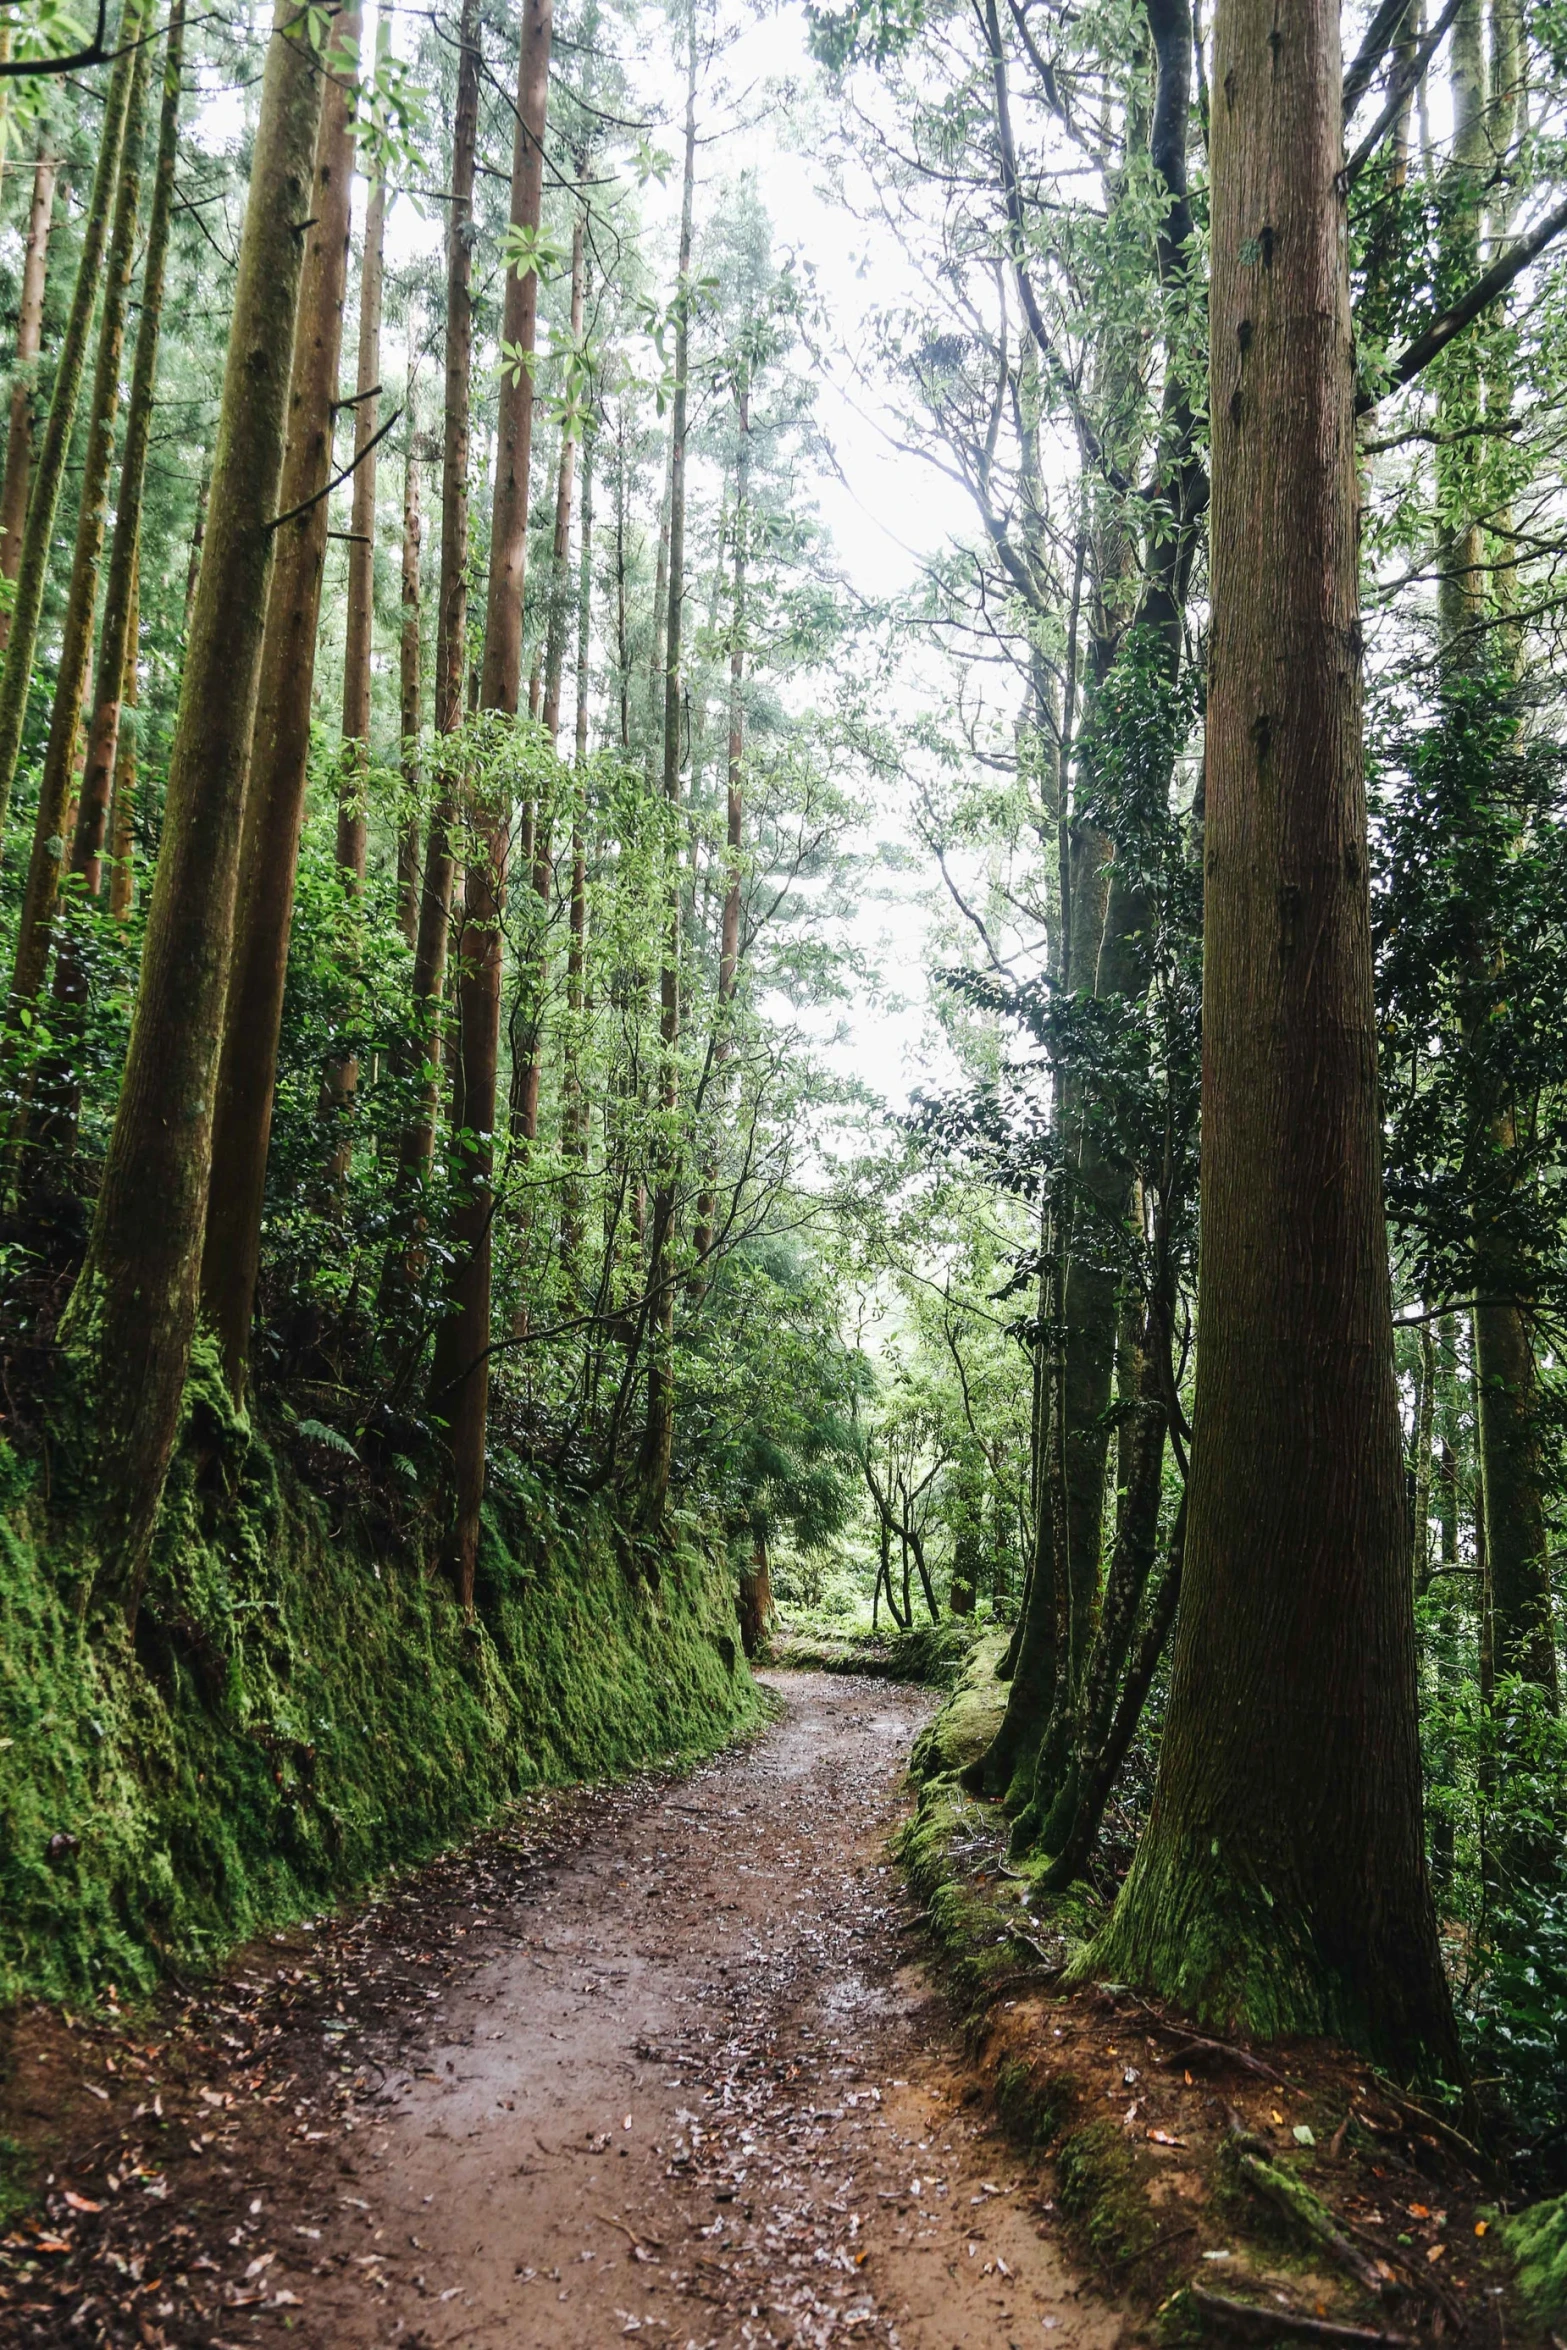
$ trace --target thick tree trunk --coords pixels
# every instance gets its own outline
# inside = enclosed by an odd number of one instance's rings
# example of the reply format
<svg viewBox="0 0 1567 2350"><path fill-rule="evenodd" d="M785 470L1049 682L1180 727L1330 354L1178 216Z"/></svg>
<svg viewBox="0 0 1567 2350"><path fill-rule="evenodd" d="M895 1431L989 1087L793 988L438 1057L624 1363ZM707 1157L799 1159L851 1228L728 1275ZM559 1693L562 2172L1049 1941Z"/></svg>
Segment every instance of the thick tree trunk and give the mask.
<svg viewBox="0 0 1567 2350"><path fill-rule="evenodd" d="M404 483L401 589L402 621L399 652L399 695L401 764L404 806L397 836L398 925L409 948L417 948L421 830L418 808L420 782L419 737L422 717L421 556L421 525L417 423L410 389Z"/></svg>
<svg viewBox="0 0 1567 2350"><path fill-rule="evenodd" d="M62 868L61 844L69 831L69 811L84 702L89 690L95 607L106 530L123 357L125 317L136 254L151 43L143 41L136 49L124 123L121 164L104 275L102 316L90 406L76 532L50 726L41 775L30 860L18 924L8 1014L10 1022L37 1000L45 975Z"/></svg>
<svg viewBox="0 0 1567 2350"><path fill-rule="evenodd" d="M11 397L4 474L0 484L0 577L15 582L20 562L30 482L35 421L36 375L40 352L47 252L58 166L44 134L35 166L22 276L15 368ZM10 612L0 613L0 653L6 648L10 634Z"/></svg>
<svg viewBox="0 0 1567 2350"><path fill-rule="evenodd" d="M774 1611L768 1545L764 1534L758 1531L754 1536L751 1561L741 1572L738 1610L743 1651L747 1658L755 1658L764 1647Z"/></svg>
<svg viewBox="0 0 1567 2350"><path fill-rule="evenodd" d="M1354 395L1342 165L1338 10L1333 0L1220 0L1215 32L1211 269L1212 625L1207 735L1202 1238L1195 1431L1180 1624L1153 1811L1116 1911L1081 1966L1154 1988L1224 2026L1261 2034L1328 2031L1404 2065L1459 2063L1423 1856L1412 1599L1383 1212L1361 743Z"/></svg>
<svg viewBox="0 0 1567 2350"><path fill-rule="evenodd" d="M199 482L189 555L184 606L183 635L187 646L190 638L205 540L206 521L211 485L211 472L208 466L203 469Z"/></svg>
<svg viewBox="0 0 1567 2350"><path fill-rule="evenodd" d="M0 841L3 835L21 743L58 504L75 424L91 328L102 279L124 139L127 109L143 53L137 44L144 13L140 0L125 0L105 103L75 285L56 367L49 413L37 454L14 580L15 588L0 689Z"/></svg>
<svg viewBox="0 0 1567 2350"><path fill-rule="evenodd" d="M677 1195L675 1121L678 1093L677 1053L680 1029L681 875L677 813L680 803L685 577L685 513L690 291L695 163L696 38L693 3L690 13L683 183L671 424L663 730L663 790L670 817L663 850L667 873L660 992L660 1096L664 1130L658 1179L653 1199L647 1281L650 1300L646 1414L638 1470L640 1513L651 1528L661 1521L669 1490L674 1440L674 1337L675 1285L671 1270Z"/></svg>
<svg viewBox="0 0 1567 2350"><path fill-rule="evenodd" d="M473 847L467 864L459 985L465 1130L476 1138L463 1171L464 1200L453 1222L457 1259L451 1310L438 1336L431 1402L447 1420L456 1482L452 1561L460 1602L471 1608L484 1484L489 1378L494 1138L501 1002L502 930L511 812L509 797L496 792L474 809ZM538 282L535 270L510 267L506 276L501 340L518 361L504 373L500 390L489 582L480 697L482 709L515 719L521 699L523 614L533 411L531 357L535 346ZM549 64L553 27L552 0L524 0L512 185L511 225L536 240L541 220Z"/></svg>
<svg viewBox="0 0 1567 2350"><path fill-rule="evenodd" d="M288 408L288 437L280 499L281 523L267 611L240 858L240 896L217 1087L212 1182L201 1276L201 1308L218 1344L234 1398L243 1397L257 1281L278 1050L309 750L312 688L330 500L321 494L331 477L334 421L349 246L353 143L347 91L341 74L330 79L319 124ZM336 43L351 46L358 39L359 15L346 11L336 19Z"/></svg>
<svg viewBox="0 0 1567 2350"><path fill-rule="evenodd" d="M212 1107L230 958L243 805L288 412L288 381L303 244L296 227L311 212L311 166L324 83L291 0L279 0L266 58L222 391L209 534L171 752L163 829L131 1037L89 1248L59 1334L86 1392L80 1451L91 1459L104 1582L134 1618L149 1543L178 1429L196 1317L198 1276L211 1160Z"/></svg>

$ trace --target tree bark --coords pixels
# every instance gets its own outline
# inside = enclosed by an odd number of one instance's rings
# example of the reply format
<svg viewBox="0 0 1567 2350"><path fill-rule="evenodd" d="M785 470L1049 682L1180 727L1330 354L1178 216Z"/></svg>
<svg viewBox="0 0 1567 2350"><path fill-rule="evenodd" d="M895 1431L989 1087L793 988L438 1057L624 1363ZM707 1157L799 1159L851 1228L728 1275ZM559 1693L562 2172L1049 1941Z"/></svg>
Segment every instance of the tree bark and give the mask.
<svg viewBox="0 0 1567 2350"><path fill-rule="evenodd" d="M60 1328L60 1343L84 1387L83 1443L94 1482L103 1584L135 1618L149 1543L178 1430L196 1318L198 1276L211 1161L212 1105L229 968L244 796L287 423L289 372L302 253L298 225L311 212L311 167L324 81L303 34L304 10L279 0L266 57L221 400L208 539L171 750L163 831L125 1070L87 1255Z"/></svg>
<svg viewBox="0 0 1567 2350"><path fill-rule="evenodd" d="M422 717L421 564L422 525L420 508L418 436L412 389L410 385L404 482L401 588L402 621L399 651L399 698L401 762L404 807L397 837L398 925L409 948L416 949L418 936L421 829L418 811L420 780L419 737Z"/></svg>
<svg viewBox="0 0 1567 2350"><path fill-rule="evenodd" d="M22 737L58 503L75 425L91 327L99 293L124 140L126 115L141 53L137 43L142 20L142 0L125 0L107 92L76 280L56 367L49 411L29 492L3 669L0 673L0 841L4 830Z"/></svg>
<svg viewBox="0 0 1567 2350"><path fill-rule="evenodd" d="M134 821L137 789L137 736L135 716L139 701L139 593L140 565L139 550L133 567L131 601L121 699L121 722L118 729L110 825L111 856L109 900L111 916L120 924L128 920L134 907L136 882ZM123 722L126 711L132 713L131 724Z"/></svg>
<svg viewBox="0 0 1567 2350"><path fill-rule="evenodd" d="M379 175L372 184L367 209L359 308L354 448L336 852L340 877L351 900L361 897L367 876L377 452L373 444L378 423L386 199L385 182ZM334 1053L327 1058L318 1108L331 1127L328 1182L335 1194L347 1178L351 1146L351 1120L358 1079L358 1055ZM378 17L377 48L383 56L389 45L389 11ZM354 934L346 945L346 960L357 966L359 942Z"/></svg>
<svg viewBox="0 0 1567 2350"><path fill-rule="evenodd" d="M1155 1988L1203 2017L1260 2035L1330 2032L1402 2066L1459 2063L1423 1854L1413 1612L1383 1211L1361 735L1353 364L1342 160L1338 10L1333 0L1220 0L1215 32L1211 266L1212 620L1207 742L1202 1225L1196 1413L1180 1622L1153 1811L1113 1916L1080 1968Z"/></svg>
<svg viewBox="0 0 1567 2350"><path fill-rule="evenodd" d="M463 1171L463 1201L454 1219L453 1245L457 1255L451 1309L438 1337L431 1402L446 1417L455 1478L455 1509L451 1557L459 1599L472 1607L484 1482L489 1379L494 1137L501 1000L502 930L511 811L504 791L488 795L474 810L473 845L466 871L459 986L465 1132L475 1137ZM510 358L500 389L488 596L480 688L481 708L514 719L519 711L533 408L531 358L535 346L538 280L533 268L507 267L502 326L503 353ZM511 225L536 240L541 220L549 64L553 25L552 0L524 0L512 184Z"/></svg>
<svg viewBox="0 0 1567 2350"><path fill-rule="evenodd" d="M0 484L0 577L14 583L20 563L30 481L35 420L36 376L40 352L47 252L58 166L44 134L34 169L33 187L23 265L16 356L3 480ZM0 614L0 653L8 644L11 622L9 611Z"/></svg>
<svg viewBox="0 0 1567 2350"><path fill-rule="evenodd" d="M185 16L183 0L172 0L166 45L156 170L148 228L140 311L100 637L97 680L70 855L70 871L93 899L100 894L127 674L134 680L138 613L138 551L144 487L153 413L167 256L176 174ZM60 1160L74 1152L80 1095L67 1042L78 1033L88 983L78 941L67 928L57 955L54 986L55 1026L68 1048L49 1074L40 1073L39 1092L45 1119L39 1145ZM126 130L128 143L135 123L134 105Z"/></svg>
<svg viewBox="0 0 1567 2350"><path fill-rule="evenodd" d="M562 1196L561 1258L574 1285L578 1274L585 1215L584 1177L588 1152L588 1106L583 1076L587 1004L586 981L588 903L585 829L589 728L594 462L594 440L589 436L584 443L577 601L576 693L569 916L566 987L566 1030L563 1063L564 1151L571 1171Z"/></svg>
<svg viewBox="0 0 1567 2350"><path fill-rule="evenodd" d="M660 979L660 1096L664 1127L659 1174L653 1200L646 1289L651 1300L645 1424L638 1468L639 1512L653 1528L662 1520L671 1478L674 1431L674 1341L675 1286L670 1269L677 1198L675 1116L678 1099L677 1051L680 1031L681 873L677 813L680 805L685 577L685 509L691 267L695 165L696 40L694 2L688 15L688 63L671 428L663 728L663 789L669 817L663 852L667 874L663 952Z"/></svg>
<svg viewBox="0 0 1567 2350"><path fill-rule="evenodd" d="M69 823L69 806L84 703L89 689L95 607L106 530L123 357L125 316L136 254L151 43L142 40L135 50L121 145L121 164L104 275L103 304L88 423L76 533L49 732L43 764L30 858L16 940L8 1017L14 1023L23 1007L35 1004L45 976Z"/></svg>
<svg viewBox="0 0 1567 2350"><path fill-rule="evenodd" d="M331 77L320 116L288 407L288 438L278 510L293 517L280 526L267 612L240 855L240 899L217 1082L212 1181L201 1275L201 1310L217 1341L231 1394L244 1395L259 1263L266 1171L310 739L311 699L330 502L320 494L331 477L334 421L349 248L353 137L343 75ZM359 36L358 12L346 10L336 20L336 42L354 44Z"/></svg>
<svg viewBox="0 0 1567 2350"><path fill-rule="evenodd" d="M435 731L444 742L462 729L467 626L468 480L472 350L472 214L481 56L478 0L463 0L448 232L442 475L442 520L434 675ZM414 1062L426 1071L419 1107L403 1137L398 1188L404 1198L427 1183L434 1155L442 1050L441 1002L444 994L455 872L453 837L458 818L457 788L449 759L440 758L428 830L416 935L412 993Z"/></svg>
<svg viewBox="0 0 1567 2350"><path fill-rule="evenodd" d="M750 489L750 378L748 362L742 361L738 387L738 440L735 493L727 769L725 889L720 922L720 954L712 1058L713 1114L721 1114L727 1098L726 1068L733 1050L733 1007L737 986L743 865L744 778L744 672ZM716 1179L710 1165L696 1211L694 1284L699 1295L706 1290L716 1222Z"/></svg>
<svg viewBox="0 0 1567 2350"><path fill-rule="evenodd" d="M71 871L82 876L89 894L98 896L118 750L125 678L134 675L138 610L138 553L144 487L154 405L166 268L176 178L185 22L185 0L171 0L165 58L156 170L148 227L140 311L101 630L97 684L71 857ZM66 996L63 956L57 992Z"/></svg>

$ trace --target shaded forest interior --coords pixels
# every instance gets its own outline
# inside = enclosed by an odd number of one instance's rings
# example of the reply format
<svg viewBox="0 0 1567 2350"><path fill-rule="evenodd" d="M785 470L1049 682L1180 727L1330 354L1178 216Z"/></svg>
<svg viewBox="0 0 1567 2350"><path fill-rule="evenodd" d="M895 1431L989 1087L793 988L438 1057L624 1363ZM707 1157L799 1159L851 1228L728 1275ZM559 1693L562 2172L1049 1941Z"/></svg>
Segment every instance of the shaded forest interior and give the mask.
<svg viewBox="0 0 1567 2350"><path fill-rule="evenodd" d="M778 16L717 0L473 0L421 11L277 0L271 17L123 0L88 21L57 5L0 7L0 327L10 339L0 535L0 1733L0 1982L14 1998L152 1985L443 1845L527 1788L714 1750L761 1718L747 1660L773 1655L962 1684L937 1726L915 1835L989 1838L1067 2001L1110 1982L1226 2044L1330 2042L1429 2100L1518 2200L1567 2190L1567 1774L1557 1569L1567 1535L1567 650L1563 644L1567 37L1552 0L1218 0L869 0ZM1567 2324L1567 2200L1535 2261Z"/></svg>

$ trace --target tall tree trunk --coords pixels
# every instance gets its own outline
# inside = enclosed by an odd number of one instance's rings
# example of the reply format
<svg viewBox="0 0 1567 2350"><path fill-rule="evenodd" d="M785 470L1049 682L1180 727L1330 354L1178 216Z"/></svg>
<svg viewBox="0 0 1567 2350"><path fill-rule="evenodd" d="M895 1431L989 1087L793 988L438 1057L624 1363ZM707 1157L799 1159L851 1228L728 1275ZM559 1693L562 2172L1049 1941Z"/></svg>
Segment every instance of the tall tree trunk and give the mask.
<svg viewBox="0 0 1567 2350"><path fill-rule="evenodd" d="M463 0L448 231L442 474L442 519L434 677L434 727L447 744L462 728L467 626L468 480L472 350L472 215L481 57L478 0ZM442 1050L441 1021L455 874L453 838L459 814L453 765L438 747L437 776L428 829L415 944L412 996L414 1064L426 1070L420 1104L403 1137L398 1187L404 1198L428 1180L434 1153Z"/></svg>
<svg viewBox="0 0 1567 2350"><path fill-rule="evenodd" d="M401 589L402 621L399 650L399 696L401 763L404 805L398 833L397 858L398 924L409 949L417 946L421 833L418 805L420 783L419 738L422 717L421 562L422 525L420 508L418 432L412 385L410 380L404 483Z"/></svg>
<svg viewBox="0 0 1567 2350"><path fill-rule="evenodd" d="M1257 2034L1333 2033L1402 2065L1459 2062L1423 1854L1413 1611L1383 1210L1361 740L1353 358L1341 138L1341 68L1337 0L1218 0L1211 166L1212 624L1207 736L1201 1330L1181 1612L1153 1811L1111 1920L1081 1965L1171 1995L1196 2013Z"/></svg>
<svg viewBox="0 0 1567 2350"><path fill-rule="evenodd" d="M323 493L332 471L334 419L348 260L354 151L348 92L342 75L331 78L320 116L288 407L288 437L280 499L281 523L266 618L240 859L240 899L217 1082L212 1181L201 1275L201 1309L220 1347L226 1379L237 1401L244 1393L256 1288L278 1049L309 752L312 688L330 504ZM338 42L357 44L359 15L346 9L335 21Z"/></svg>
<svg viewBox="0 0 1567 2350"><path fill-rule="evenodd" d="M514 1085L512 1132L525 1157L536 1141L543 1065L543 1021L548 988L549 943L548 924L554 884L551 809L539 800L526 808L520 833L523 862L530 866L536 907L536 934L525 950L526 964L518 979L524 1019ZM566 386L567 405L560 438L542 668L536 664L537 696L530 690L530 710L535 703L553 749L558 743L569 604L569 557L579 423L575 410L578 388L570 377ZM584 315L584 216L580 207L573 225L570 292L570 336L573 355L580 349ZM579 158L579 180L586 172L585 158ZM525 1329L526 1300L518 1326Z"/></svg>
<svg viewBox="0 0 1567 2350"><path fill-rule="evenodd" d="M14 583L20 563L31 473L37 365L40 353L47 253L58 165L46 133L41 135L35 169L22 275L15 368L10 406L4 475L0 483L0 577ZM4 651L10 635L10 612L0 612L0 652Z"/></svg>
<svg viewBox="0 0 1567 2350"><path fill-rule="evenodd" d="M137 731L135 715L139 701L139 600L140 562L139 547L133 568L130 611L121 697L121 721L118 728L110 826L111 856L109 903L112 917L121 924L129 919L135 903L135 847L134 824L137 784ZM125 723L125 712L132 713L130 724Z"/></svg>
<svg viewBox="0 0 1567 2350"><path fill-rule="evenodd" d="M564 1151L571 1171L564 1191L561 1222L561 1253L568 1274L575 1284L584 1226L584 1174L588 1149L588 1109L583 1077L586 1014L587 870L585 833L589 724L594 462L594 440L586 436L583 454L580 540L577 593L576 691L569 917L566 987L566 1031L563 1061Z"/></svg>
<svg viewBox="0 0 1567 2350"><path fill-rule="evenodd" d="M99 896L116 766L125 678L134 674L138 595L138 547L155 390L167 256L176 174L185 16L183 0L172 0L165 57L156 171L148 229L140 311L100 638L97 681L70 856L70 869L91 897ZM78 944L67 930L57 957L54 988L57 1029L66 1040L77 1033L88 983ZM53 1084L41 1085L50 1124L40 1140L61 1155L74 1150L80 1090L66 1064L57 1070Z"/></svg>
<svg viewBox="0 0 1567 2350"><path fill-rule="evenodd" d="M134 675L138 610L138 553L144 488L154 406L167 260L176 179L186 0L171 0L164 68L156 170L148 227L140 310L101 629L97 684L70 863L93 897L99 895L127 672Z"/></svg>
<svg viewBox="0 0 1567 2350"><path fill-rule="evenodd" d="M206 521L211 485L211 464L204 466L199 480L188 563L184 605L183 638L189 644L205 539Z"/></svg>
<svg viewBox="0 0 1567 2350"><path fill-rule="evenodd" d="M35 465L20 548L0 692L0 841L3 835L21 743L58 503L75 425L91 327L101 283L123 147L127 110L143 53L137 44L143 18L142 0L125 0L107 92L76 280L56 368L48 416Z"/></svg>
<svg viewBox="0 0 1567 2350"><path fill-rule="evenodd" d="M475 1137L463 1171L463 1201L454 1220L455 1275L451 1310L439 1334L432 1383L433 1406L447 1418L455 1478L452 1562L460 1602L472 1606L482 1498L488 1408L493 1196L492 1179L501 1000L502 928L511 809L507 793L490 792L474 810L473 845L467 865L459 985L465 1131ZM504 374L500 392L489 580L480 697L482 708L513 719L519 714L533 407L531 359L535 347L538 282L536 270L511 266L506 273L502 344L517 360ZM540 230L553 0L524 0L512 185L511 226L532 242Z"/></svg>
<svg viewBox="0 0 1567 2350"><path fill-rule="evenodd" d="M677 1143L674 1131L678 1094L677 1052L680 1032L681 876L679 825L683 688L686 451L695 155L696 38L693 0L688 16L688 66L670 450L668 557L664 687L663 788L669 815L663 849L666 871L664 937L660 983L660 1097L663 1116L662 1160L653 1202L646 1289L650 1299L646 1414L638 1473L640 1511L650 1528L660 1523L669 1491L674 1439L674 1338L675 1284L671 1270L677 1195Z"/></svg>
<svg viewBox="0 0 1567 2350"><path fill-rule="evenodd" d="M378 424L386 199L385 179L378 175L370 188L360 289L354 447L336 853L340 876L352 900L362 895L367 875L377 457L373 444ZM358 1079L358 1055L333 1053L327 1059L318 1107L332 1128L328 1180L336 1192L349 1172L351 1117ZM384 57L389 44L389 11L378 17L377 48ZM358 965L357 934L347 946L347 962Z"/></svg>
<svg viewBox="0 0 1567 2350"><path fill-rule="evenodd" d="M136 46L123 132L120 171L104 277L103 305L90 408L75 540L49 734L43 764L30 860L17 930L8 1019L36 1001L46 971L84 702L89 690L95 605L107 520L123 357L125 319L137 241L151 43L143 40Z"/></svg>
<svg viewBox="0 0 1567 2350"><path fill-rule="evenodd" d="M725 888L720 923L720 953L712 1060L712 1115L721 1118L727 1101L727 1065L733 1053L733 1008L737 985L743 868L744 772L744 677L747 569L750 508L750 378L748 362L742 361L738 384L738 444L736 460L727 766ZM716 1212L715 1176L710 1160L697 1210L694 1281L701 1293L710 1279L708 1262L714 1243Z"/></svg>
<svg viewBox="0 0 1567 2350"><path fill-rule="evenodd" d="M86 1258L60 1328L61 1347L82 1382L81 1459L91 1465L104 1583L134 1618L149 1544L178 1430L196 1317L198 1279L211 1159L212 1109L230 957L245 787L287 424L289 373L302 254L298 225L311 212L311 168L324 82L292 0L279 0L266 58L223 383L208 539L170 757L163 831L124 1074Z"/></svg>

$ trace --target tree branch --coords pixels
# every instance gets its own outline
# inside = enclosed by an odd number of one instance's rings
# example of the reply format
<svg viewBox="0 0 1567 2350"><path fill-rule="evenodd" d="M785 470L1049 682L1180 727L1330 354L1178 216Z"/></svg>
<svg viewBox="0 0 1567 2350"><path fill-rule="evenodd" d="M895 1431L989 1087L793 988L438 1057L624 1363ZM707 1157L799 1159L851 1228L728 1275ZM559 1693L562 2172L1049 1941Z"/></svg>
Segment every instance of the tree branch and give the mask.
<svg viewBox="0 0 1567 2350"><path fill-rule="evenodd" d="M1375 407L1380 399L1410 382L1511 285L1524 269L1567 227L1567 202L1561 203L1472 285L1465 295L1415 338L1393 364L1387 385L1378 393L1362 392L1356 400L1357 415Z"/></svg>

